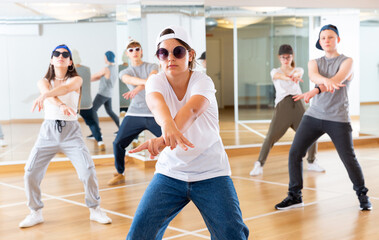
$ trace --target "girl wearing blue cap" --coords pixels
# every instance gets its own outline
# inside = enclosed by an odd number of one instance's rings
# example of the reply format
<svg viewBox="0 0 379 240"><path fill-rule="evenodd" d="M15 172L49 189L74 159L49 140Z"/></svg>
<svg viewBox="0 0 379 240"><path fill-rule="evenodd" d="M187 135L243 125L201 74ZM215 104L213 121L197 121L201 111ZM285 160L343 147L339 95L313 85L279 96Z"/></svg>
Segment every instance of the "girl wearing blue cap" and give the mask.
<svg viewBox="0 0 379 240"><path fill-rule="evenodd" d="M77 120L77 111L80 100L82 80L78 75L74 66L70 49L65 45L59 45L53 50L48 70L44 78L37 83L41 94L34 102L32 110L36 108L40 111L44 109L44 121L41 127L38 138L31 152L25 167L25 175L24 177L27 200L27 204L31 212L19 225L19 227L30 227L43 222L42 211L44 205L41 199L41 194L40 185L50 162L57 152L62 152L66 154L74 166L78 174L80 180L84 183L86 204L90 209L90 219L103 224L110 223L111 219L99 208L100 200L99 191L94 164L87 148L83 140L79 124Z"/></svg>
<svg viewBox="0 0 379 240"><path fill-rule="evenodd" d="M248 239L249 231L243 221L238 199L233 183L230 177L231 172L227 156L219 134L218 115L218 110L213 81L204 73L192 70L196 54L188 34L183 28L176 26L170 26L161 31L156 42L157 50L156 55L163 71L150 77L146 84L146 101L157 122L162 127L162 137L151 139L130 152L136 152L147 149L153 157L159 154L155 175L146 190L136 211L127 239L162 239L165 231L172 219L191 201L196 205L203 217L209 230L212 239L230 239L237 240Z"/></svg>
<svg viewBox="0 0 379 240"><path fill-rule="evenodd" d="M119 117L113 112L112 107L112 93L114 85L118 78L118 72L117 67L115 64L115 54L111 51L107 51L105 54L104 59L107 66L102 69L102 70L91 76L91 81L95 81L100 80L99 89L98 93L95 98L93 102L93 106L92 108L94 112L97 112L99 108L103 105L108 115L110 116L119 129ZM88 138L92 138L92 136L88 136Z"/></svg>
<svg viewBox="0 0 379 240"><path fill-rule="evenodd" d="M339 33L337 27L329 24L322 27L319 34L319 39L316 44L317 48L325 52L325 56L314 60L309 61L308 67L309 71L309 78L317 85L314 89L306 93L294 97L295 100L304 99L307 103L312 98L314 98L310 107L304 115L295 136L289 155L289 174L290 179L288 196L280 203L275 206L278 210L300 207L304 206L302 199L301 191L303 187L302 168L302 158L305 154L307 149L320 137L326 133L329 135L347 171L359 200L361 210L371 210L372 206L367 195L368 190L365 186L364 177L359 163L355 155L352 138L352 131L348 109L349 105L348 98L348 88L353 78L353 60L350 58L338 53L337 46L340 41Z"/></svg>

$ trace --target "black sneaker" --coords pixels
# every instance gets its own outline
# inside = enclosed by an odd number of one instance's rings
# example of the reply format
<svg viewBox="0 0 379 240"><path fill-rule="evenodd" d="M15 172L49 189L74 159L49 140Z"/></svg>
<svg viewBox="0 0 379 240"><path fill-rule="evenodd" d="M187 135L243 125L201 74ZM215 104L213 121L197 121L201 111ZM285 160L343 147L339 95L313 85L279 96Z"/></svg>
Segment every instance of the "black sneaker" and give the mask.
<svg viewBox="0 0 379 240"><path fill-rule="evenodd" d="M360 204L360 210L365 211L373 210L372 209L372 205L370 201L369 202L369 198L365 193L361 193L358 197Z"/></svg>
<svg viewBox="0 0 379 240"><path fill-rule="evenodd" d="M117 136L118 132L117 130L115 133L114 131L114 136Z"/></svg>
<svg viewBox="0 0 379 240"><path fill-rule="evenodd" d="M95 139L93 135L93 134L90 135L85 138L90 139Z"/></svg>
<svg viewBox="0 0 379 240"><path fill-rule="evenodd" d="M303 200L302 202L302 197L300 196L297 197L292 195L290 192L287 197L280 203L274 206L278 210L285 210L290 209L303 207L304 205Z"/></svg>

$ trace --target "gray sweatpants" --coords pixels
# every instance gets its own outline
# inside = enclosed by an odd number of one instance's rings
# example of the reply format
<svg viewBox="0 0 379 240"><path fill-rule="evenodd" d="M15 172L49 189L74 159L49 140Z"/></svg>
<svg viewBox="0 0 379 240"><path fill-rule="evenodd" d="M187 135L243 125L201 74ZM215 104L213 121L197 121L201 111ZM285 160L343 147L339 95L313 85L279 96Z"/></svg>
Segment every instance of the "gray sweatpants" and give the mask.
<svg viewBox="0 0 379 240"><path fill-rule="evenodd" d="M41 200L41 194L40 185L50 162L57 152L63 152L71 161L76 170L80 180L84 183L86 205L90 208L95 208L100 204L100 200L98 184L95 170L94 163L83 140L78 121L62 121L62 127L59 128L55 120L45 120L42 124L38 138L31 152L25 167L25 173L24 180L27 199L27 204L30 209L35 210L41 209L44 206ZM61 132L57 131L61 129Z"/></svg>
<svg viewBox="0 0 379 240"><path fill-rule="evenodd" d="M270 151L273 146L286 132L290 127L295 131L296 131L306 110L303 101L296 101L296 102L292 99L292 95L288 95L283 100L278 103L274 111L274 114L270 124L269 130L262 146L258 160L261 164L262 167L265 163L268 155ZM317 149L317 141L308 149L308 157L307 159L309 163L313 163L316 157L315 157Z"/></svg>

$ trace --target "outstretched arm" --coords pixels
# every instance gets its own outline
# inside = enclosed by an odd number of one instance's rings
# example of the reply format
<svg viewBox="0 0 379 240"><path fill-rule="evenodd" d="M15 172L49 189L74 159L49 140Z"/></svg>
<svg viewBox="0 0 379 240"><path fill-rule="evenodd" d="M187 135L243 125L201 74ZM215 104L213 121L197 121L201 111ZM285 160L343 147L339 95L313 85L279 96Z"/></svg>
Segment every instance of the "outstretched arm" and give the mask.
<svg viewBox="0 0 379 240"><path fill-rule="evenodd" d="M352 73L353 65L353 60L350 58L348 58L344 61L343 61L336 75L330 78L325 77L320 74L316 60L313 60L309 61L308 65L309 73L309 77L311 81L319 85L323 84L326 88L326 91L332 92L336 89L346 86L342 83L346 80L351 80L353 72Z"/></svg>
<svg viewBox="0 0 379 240"><path fill-rule="evenodd" d="M321 84L321 85L317 86L321 89L315 88L305 93L299 95L293 96L294 101L297 101L301 99L305 99L303 100L307 103L309 103L310 99L317 95L318 94L326 91L326 87L325 86Z"/></svg>
<svg viewBox="0 0 379 240"><path fill-rule="evenodd" d="M108 68L106 67L103 68L103 69L96 73L91 76L91 82L93 81L97 81L101 79L101 77L108 75L108 79L109 78L110 72Z"/></svg>
<svg viewBox="0 0 379 240"><path fill-rule="evenodd" d="M145 85L140 85L138 86L131 91L129 91L125 93L122 95L126 100L134 98L139 92L145 89Z"/></svg>
<svg viewBox="0 0 379 240"><path fill-rule="evenodd" d="M152 74L156 74L157 72L158 71L154 70L149 74L148 78L144 79L128 75L129 74L124 74L120 80L126 84L130 84L135 86L140 85L145 85L147 81L147 80Z"/></svg>
<svg viewBox="0 0 379 240"><path fill-rule="evenodd" d="M43 108L43 104L45 99L50 98L54 98L68 93L74 91L79 91L80 88L82 84L82 78L78 76L75 76L70 82L70 83L54 88L50 90L46 84L45 82L49 83L45 80L42 79L38 84L41 94L34 102L33 106L32 111L38 106L38 110L41 111ZM58 99L56 103L60 106L65 105Z"/></svg>
<svg viewBox="0 0 379 240"><path fill-rule="evenodd" d="M157 122L162 128L162 137L150 140L130 152L137 152L147 148L153 157L158 154L166 146L170 146L172 150L178 145L185 150L188 150L187 146L194 148L194 145L186 139L183 135L193 123L208 107L210 103L204 96L198 95L192 96L188 102L179 110L174 119L171 116L169 109L164 100L163 96L160 93L154 92L147 95L147 102L149 107L153 113Z"/></svg>

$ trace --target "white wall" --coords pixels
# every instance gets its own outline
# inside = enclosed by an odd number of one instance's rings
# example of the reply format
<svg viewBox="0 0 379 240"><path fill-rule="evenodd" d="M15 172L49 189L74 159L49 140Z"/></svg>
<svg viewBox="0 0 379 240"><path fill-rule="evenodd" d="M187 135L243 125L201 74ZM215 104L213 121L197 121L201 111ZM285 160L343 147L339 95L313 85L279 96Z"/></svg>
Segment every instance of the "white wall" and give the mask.
<svg viewBox="0 0 379 240"><path fill-rule="evenodd" d="M349 91L349 111L350 115L360 115L360 69L360 50L359 52L360 43L359 45L360 39L359 35L360 33L360 29L359 10L350 10L345 12L341 11L338 15L329 15L325 14L321 16L321 26L319 26L314 29L310 26L309 42L310 46L309 51L309 55L310 59L320 58L318 57L324 56L324 51L318 50L315 46L321 27L327 24L332 24L338 27L341 40L338 46L338 52L353 58L354 64L354 78L350 86ZM314 83L310 83L310 86L314 86Z"/></svg>
<svg viewBox="0 0 379 240"><path fill-rule="evenodd" d="M378 46L379 38L379 26L360 26L360 53L362 57L360 63L360 102L379 102L379 93L378 95L379 87L379 50Z"/></svg>
<svg viewBox="0 0 379 240"><path fill-rule="evenodd" d="M95 73L105 66L104 59L104 53L109 50L113 51L117 56L116 37L116 23L76 23L74 24L46 24L42 26L42 31L40 36L6 36L6 44L8 55L6 60L8 68L4 72L9 76L8 80L10 84L10 99L11 105L10 114L8 119L28 119L43 118L43 113L30 113L32 102L39 94L36 83L43 77L47 70L52 50L58 45L63 43L68 45L70 48L79 50L83 65L91 67L91 73ZM113 103L113 108L115 112L119 112L118 90L115 88ZM94 98L98 89L98 81L92 85L92 97ZM107 116L103 107L99 111L99 116ZM1 119L7 118L2 114ZM3 100L3 94L0 99Z"/></svg>
<svg viewBox="0 0 379 240"><path fill-rule="evenodd" d="M181 26L187 30L192 39L193 45L192 47L194 48L198 56L206 49L205 34L205 17L192 17L181 14L175 14L177 13L169 14L150 13L144 15L143 20L143 25L142 27L145 31L146 46L144 51L145 59L149 62L153 62L158 63L158 62L155 56L156 48L155 44L157 36L162 29L171 25L177 25Z"/></svg>
<svg viewBox="0 0 379 240"><path fill-rule="evenodd" d="M0 36L0 74L0 101L1 105L0 116L0 120L7 120L9 119L10 111L10 106L9 97L10 99L9 90L8 71L7 50L7 40L5 36Z"/></svg>

